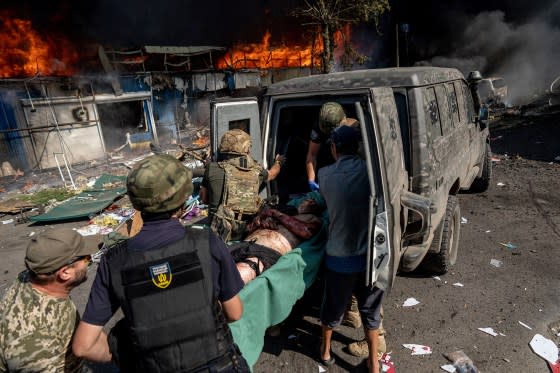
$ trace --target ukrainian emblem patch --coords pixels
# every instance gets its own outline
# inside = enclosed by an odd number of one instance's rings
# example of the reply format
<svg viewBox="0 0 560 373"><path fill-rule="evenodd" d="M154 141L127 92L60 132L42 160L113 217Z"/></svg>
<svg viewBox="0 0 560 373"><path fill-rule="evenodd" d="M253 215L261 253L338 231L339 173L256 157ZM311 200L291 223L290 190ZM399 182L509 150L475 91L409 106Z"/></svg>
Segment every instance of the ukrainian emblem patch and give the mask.
<svg viewBox="0 0 560 373"><path fill-rule="evenodd" d="M162 289L167 288L170 284L172 280L172 275L171 268L168 262L164 263L149 267L150 274L153 282L156 286Z"/></svg>

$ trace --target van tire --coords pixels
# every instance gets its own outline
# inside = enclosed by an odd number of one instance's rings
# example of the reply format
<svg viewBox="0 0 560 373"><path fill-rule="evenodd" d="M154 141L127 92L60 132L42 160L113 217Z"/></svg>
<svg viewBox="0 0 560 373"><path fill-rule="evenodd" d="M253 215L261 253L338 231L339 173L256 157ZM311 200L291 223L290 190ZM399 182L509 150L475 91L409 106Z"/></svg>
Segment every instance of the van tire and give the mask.
<svg viewBox="0 0 560 373"><path fill-rule="evenodd" d="M486 143L486 150L484 156L481 176L476 178L475 179L472 184L470 190L474 192L483 192L489 189L492 176L492 155L490 145L489 143Z"/></svg>
<svg viewBox="0 0 560 373"><path fill-rule="evenodd" d="M448 272L451 267L455 264L457 257L460 229L461 214L457 196L449 196L447 201L446 212L443 221L439 224L442 226L441 239L435 238L432 244L440 243L439 252L435 252L429 251L426 255L421 264L421 268L425 271L435 274L444 274ZM435 233L437 235L439 232L439 226Z"/></svg>

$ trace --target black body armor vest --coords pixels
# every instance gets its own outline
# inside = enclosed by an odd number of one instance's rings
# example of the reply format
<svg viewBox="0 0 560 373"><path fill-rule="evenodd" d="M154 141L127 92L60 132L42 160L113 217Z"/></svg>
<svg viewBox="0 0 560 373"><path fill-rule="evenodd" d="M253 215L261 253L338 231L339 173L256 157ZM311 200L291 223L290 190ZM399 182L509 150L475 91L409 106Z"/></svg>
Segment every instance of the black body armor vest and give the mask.
<svg viewBox="0 0 560 373"><path fill-rule="evenodd" d="M214 296L213 291L211 257L209 245L209 231L188 228L184 239L162 248L143 251L136 251L128 248L126 241L109 251L107 259L110 271L112 289L120 304L128 324L132 338L137 372L150 372L159 373L192 371L226 355L233 348L233 338L218 301Z"/></svg>

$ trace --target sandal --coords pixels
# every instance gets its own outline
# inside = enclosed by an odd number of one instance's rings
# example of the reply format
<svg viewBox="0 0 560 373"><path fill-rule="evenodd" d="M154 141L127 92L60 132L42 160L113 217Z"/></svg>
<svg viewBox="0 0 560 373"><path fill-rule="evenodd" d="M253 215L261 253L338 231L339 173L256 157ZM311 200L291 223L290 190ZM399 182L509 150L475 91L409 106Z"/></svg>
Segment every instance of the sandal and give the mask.
<svg viewBox="0 0 560 373"><path fill-rule="evenodd" d="M330 366L334 365L336 360L335 359L332 355L330 358L326 360L319 357L318 359L321 364L325 366Z"/></svg>

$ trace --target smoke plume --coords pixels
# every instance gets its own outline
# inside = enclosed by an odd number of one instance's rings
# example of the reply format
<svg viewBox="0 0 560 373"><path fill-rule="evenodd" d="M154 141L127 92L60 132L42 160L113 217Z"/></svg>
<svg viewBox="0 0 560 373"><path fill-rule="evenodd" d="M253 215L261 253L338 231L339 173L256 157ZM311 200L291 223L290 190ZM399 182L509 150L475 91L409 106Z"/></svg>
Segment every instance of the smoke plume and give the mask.
<svg viewBox="0 0 560 373"><path fill-rule="evenodd" d="M522 104L530 102L537 95L543 93L550 84L560 73L560 48L560 26L552 22L555 18L550 16L551 12L544 12L542 16L536 17L521 24L509 23L505 21L505 15L503 11L489 11L480 13L467 23L460 38L453 44L454 48L453 52L446 56L437 56L428 61L423 61L419 64L430 64L436 66L452 66L458 68L465 74L473 70L480 70L484 76L501 76L505 78L508 86L510 104ZM558 14L558 7L556 3L550 10Z"/></svg>

